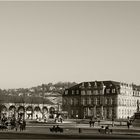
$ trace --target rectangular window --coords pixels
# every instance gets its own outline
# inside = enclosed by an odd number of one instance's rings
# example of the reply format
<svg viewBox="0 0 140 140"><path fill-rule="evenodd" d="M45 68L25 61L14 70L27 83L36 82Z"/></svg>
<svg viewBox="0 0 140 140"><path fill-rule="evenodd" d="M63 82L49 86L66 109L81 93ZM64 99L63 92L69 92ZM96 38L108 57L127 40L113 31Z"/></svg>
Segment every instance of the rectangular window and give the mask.
<svg viewBox="0 0 140 140"><path fill-rule="evenodd" d="M109 106L110 103L109 98L107 98L107 103Z"/></svg>
<svg viewBox="0 0 140 140"><path fill-rule="evenodd" d="M74 105L78 105L78 99L75 98L74 101Z"/></svg>
<svg viewBox="0 0 140 140"><path fill-rule="evenodd" d="M100 98L98 96L97 101L97 105L100 105Z"/></svg>
<svg viewBox="0 0 140 140"><path fill-rule="evenodd" d="M71 105L75 104L74 103L74 99L71 99Z"/></svg>
<svg viewBox="0 0 140 140"><path fill-rule="evenodd" d="M79 94L79 90L78 91L77 89L76 94Z"/></svg>
<svg viewBox="0 0 140 140"><path fill-rule="evenodd" d="M104 99L105 102L104 102L106 106L107 102L107 98Z"/></svg>
<svg viewBox="0 0 140 140"><path fill-rule="evenodd" d="M85 90L82 90L81 93L81 95L85 95Z"/></svg>
<svg viewBox="0 0 140 140"><path fill-rule="evenodd" d="M110 104L111 106L113 102L111 98L110 99Z"/></svg>
<svg viewBox="0 0 140 140"><path fill-rule="evenodd" d="M89 105L91 105L91 98L89 98Z"/></svg>
<svg viewBox="0 0 140 140"><path fill-rule="evenodd" d="M91 95L91 90L87 90L87 95Z"/></svg>
<svg viewBox="0 0 140 140"><path fill-rule="evenodd" d="M115 93L115 89L112 89L112 93Z"/></svg>
<svg viewBox="0 0 140 140"><path fill-rule="evenodd" d="M99 94L103 94L103 90L98 91L101 93Z"/></svg>
<svg viewBox="0 0 140 140"><path fill-rule="evenodd" d="M68 93L68 90L65 90L65 95L69 94Z"/></svg>
<svg viewBox="0 0 140 140"><path fill-rule="evenodd" d="M83 105L85 105L85 100L86 99L82 98L81 103Z"/></svg>
<svg viewBox="0 0 140 140"><path fill-rule="evenodd" d="M98 90L93 90L93 94L96 95L98 94Z"/></svg>
<svg viewBox="0 0 140 140"><path fill-rule="evenodd" d="M74 90L72 90L72 96L74 94Z"/></svg>
<svg viewBox="0 0 140 140"><path fill-rule="evenodd" d="M71 112L72 116L74 113L74 111L72 109Z"/></svg>
<svg viewBox="0 0 140 140"><path fill-rule="evenodd" d="M88 106L89 102L89 98L86 98L86 103Z"/></svg>
<svg viewBox="0 0 140 140"><path fill-rule="evenodd" d="M85 105L87 105L89 101L88 102L88 98L85 98Z"/></svg>
<svg viewBox="0 0 140 140"><path fill-rule="evenodd" d="M113 97L112 99L112 103L114 106L115 102L115 99Z"/></svg>
<svg viewBox="0 0 140 140"><path fill-rule="evenodd" d="M92 96L91 101L92 106L94 103L94 98Z"/></svg>
<svg viewBox="0 0 140 140"><path fill-rule="evenodd" d="M110 94L108 93L110 93L110 89L106 89L106 93Z"/></svg>

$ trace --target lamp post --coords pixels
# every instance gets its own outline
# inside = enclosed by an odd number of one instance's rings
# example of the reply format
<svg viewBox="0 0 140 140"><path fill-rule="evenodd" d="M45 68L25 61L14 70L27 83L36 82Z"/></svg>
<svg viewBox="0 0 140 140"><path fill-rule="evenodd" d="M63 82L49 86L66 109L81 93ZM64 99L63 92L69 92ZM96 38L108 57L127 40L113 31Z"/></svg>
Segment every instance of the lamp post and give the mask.
<svg viewBox="0 0 140 140"><path fill-rule="evenodd" d="M42 92L43 96L42 94L43 98L43 103L42 114L43 112L42 119L44 119L45 118L44 113L44 101L45 95L44 90L45 86L46 85L42 84Z"/></svg>

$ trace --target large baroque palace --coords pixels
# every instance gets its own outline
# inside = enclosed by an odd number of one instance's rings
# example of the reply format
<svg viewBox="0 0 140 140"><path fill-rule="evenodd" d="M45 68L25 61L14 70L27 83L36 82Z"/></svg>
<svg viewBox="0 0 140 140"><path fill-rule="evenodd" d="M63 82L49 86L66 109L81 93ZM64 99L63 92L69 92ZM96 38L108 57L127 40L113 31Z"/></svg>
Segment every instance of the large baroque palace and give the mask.
<svg viewBox="0 0 140 140"><path fill-rule="evenodd" d="M110 81L95 81L93 82L83 82L65 90L63 94L63 106L62 106L64 111L68 111L68 117L71 118L80 118L99 117L102 119L113 119L111 118L120 119L125 119L125 118L133 116L134 114L137 110L137 105L140 99L140 86L137 86L133 84L129 84L120 82Z"/></svg>

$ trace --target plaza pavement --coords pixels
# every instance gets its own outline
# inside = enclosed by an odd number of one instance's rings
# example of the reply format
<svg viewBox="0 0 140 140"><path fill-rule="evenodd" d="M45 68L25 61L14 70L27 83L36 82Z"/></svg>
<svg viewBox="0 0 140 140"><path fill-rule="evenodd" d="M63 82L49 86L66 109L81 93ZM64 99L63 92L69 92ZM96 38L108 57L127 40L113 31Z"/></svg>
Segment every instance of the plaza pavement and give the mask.
<svg viewBox="0 0 140 140"><path fill-rule="evenodd" d="M85 123L79 123L63 121L65 122L56 124L54 125L58 125L65 130L64 131L63 133L54 133L50 132L49 128L50 128L55 124L53 123L31 123L27 122L27 126L25 131L22 132L13 130L4 131L0 131L0 139L2 136L2 138L8 135L10 137L29 138L27 137L36 138L59 138L57 139L63 138L67 138L65 139L72 138L111 138L140 138L140 128L136 128L132 126L131 126L129 130L126 125L123 125L121 126L116 123L117 124L113 127L112 127L110 122L101 122L99 127L97 122L96 122L94 127L90 127L89 124ZM112 129L114 133L110 134L99 134L98 130L101 126L102 125L107 126L105 125L110 125L110 129ZM79 133L79 128L81 128L81 133Z"/></svg>
<svg viewBox="0 0 140 140"><path fill-rule="evenodd" d="M45 132L50 133L52 132L49 131L49 127L50 128L54 125L58 125L62 128L64 129L64 134L72 134L76 135L79 134L79 128L81 128L81 134L86 134L90 135L95 134L99 134L98 129L101 128L102 125L105 126L109 125L111 130L113 130L113 134L117 134L132 135L140 135L140 128L136 127L130 126L129 130L124 122L123 124L122 122L122 125L120 125L117 123L116 122L114 127L112 127L111 122L107 121L101 121L100 125L98 125L97 121L94 126L95 127L90 127L88 123L78 123L78 124L74 122L66 121L62 122L64 123L53 124L55 123L52 124L48 123L49 124L45 123L39 123L35 125L33 124L28 124L27 126L28 130L30 130L34 128L38 129L36 130L41 130L40 134L41 133L47 133ZM35 129L34 130L35 132Z"/></svg>

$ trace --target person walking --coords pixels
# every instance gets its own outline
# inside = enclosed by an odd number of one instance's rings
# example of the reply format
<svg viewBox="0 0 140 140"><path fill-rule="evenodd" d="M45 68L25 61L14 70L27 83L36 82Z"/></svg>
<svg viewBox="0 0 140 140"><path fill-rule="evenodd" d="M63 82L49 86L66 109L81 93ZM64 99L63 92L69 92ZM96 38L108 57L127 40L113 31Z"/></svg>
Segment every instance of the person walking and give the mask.
<svg viewBox="0 0 140 140"><path fill-rule="evenodd" d="M15 125L15 130L17 131L19 126L19 122L20 121L16 120Z"/></svg>
<svg viewBox="0 0 140 140"><path fill-rule="evenodd" d="M26 130L26 122L24 118L23 123L23 130Z"/></svg>
<svg viewBox="0 0 140 140"><path fill-rule="evenodd" d="M114 118L112 116L112 127L114 127Z"/></svg>
<svg viewBox="0 0 140 140"><path fill-rule="evenodd" d="M127 124L128 130L130 127L130 123L131 125L130 120L128 115L127 120Z"/></svg>
<svg viewBox="0 0 140 140"><path fill-rule="evenodd" d="M93 128L95 123L95 118L92 118L92 122Z"/></svg>
<svg viewBox="0 0 140 140"><path fill-rule="evenodd" d="M100 125L100 117L97 118L98 124L99 127Z"/></svg>
<svg viewBox="0 0 140 140"><path fill-rule="evenodd" d="M90 128L92 124L92 117L89 122Z"/></svg>

